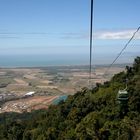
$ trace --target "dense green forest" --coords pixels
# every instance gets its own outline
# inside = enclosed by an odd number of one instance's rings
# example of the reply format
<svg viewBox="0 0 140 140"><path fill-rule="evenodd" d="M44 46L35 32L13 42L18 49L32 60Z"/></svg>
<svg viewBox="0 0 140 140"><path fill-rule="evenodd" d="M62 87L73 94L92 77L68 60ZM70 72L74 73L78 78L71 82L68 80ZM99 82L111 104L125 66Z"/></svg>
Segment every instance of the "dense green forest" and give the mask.
<svg viewBox="0 0 140 140"><path fill-rule="evenodd" d="M139 140L140 138L140 57L137 57L134 61L133 66L126 66L126 69L127 70L113 76L111 80L102 84L97 83L95 88L91 89L84 88L78 92L74 96L70 95L65 102L61 102L57 105L51 105L48 110L40 110L29 113L18 114L14 113L6 113L0 115L0 140ZM122 104L117 103L117 94L119 89L123 89L125 86L124 82L127 78L129 98L128 103Z"/></svg>

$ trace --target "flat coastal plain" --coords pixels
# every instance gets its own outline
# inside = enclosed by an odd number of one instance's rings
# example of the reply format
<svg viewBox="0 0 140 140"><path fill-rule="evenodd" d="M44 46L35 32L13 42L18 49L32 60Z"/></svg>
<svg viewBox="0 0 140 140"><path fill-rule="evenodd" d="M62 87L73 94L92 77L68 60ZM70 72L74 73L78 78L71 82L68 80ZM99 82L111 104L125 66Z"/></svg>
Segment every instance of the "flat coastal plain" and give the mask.
<svg viewBox="0 0 140 140"><path fill-rule="evenodd" d="M21 113L25 111L29 112L33 110L40 109L48 108L49 105L55 100L59 97L65 95L71 95L75 93L80 90L84 87L88 87L89 79L89 67L87 66L49 66L51 67L47 67L25 68L0 68L0 113L7 112L17 112ZM98 83L102 83L110 79L114 74L124 70L125 66L126 65L116 65L110 69L108 73L104 74L107 68L107 66L95 66L92 68L91 81L93 87Z"/></svg>

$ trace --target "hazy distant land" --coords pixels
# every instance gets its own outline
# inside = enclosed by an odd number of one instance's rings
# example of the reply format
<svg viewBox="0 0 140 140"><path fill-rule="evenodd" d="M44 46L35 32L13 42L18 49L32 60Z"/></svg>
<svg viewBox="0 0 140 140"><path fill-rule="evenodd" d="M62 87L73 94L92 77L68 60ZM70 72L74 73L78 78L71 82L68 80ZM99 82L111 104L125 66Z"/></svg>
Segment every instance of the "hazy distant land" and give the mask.
<svg viewBox="0 0 140 140"><path fill-rule="evenodd" d="M77 91L84 87L88 87L89 70L88 66L81 65L83 66L53 66L49 67L27 68L1 68L0 71L0 113L3 112L7 112L11 111L16 112L30 111L34 109L47 108L52 102L55 99L62 95L68 95L73 94ZM108 72L105 76L104 73L105 72L107 67L102 65L100 66L94 66L92 70L92 83L94 87L96 83L102 83L110 79L112 76L114 74L124 70L126 64L122 64L120 65L116 65L110 69L109 74ZM25 95L30 92L34 92L33 96L29 95Z"/></svg>

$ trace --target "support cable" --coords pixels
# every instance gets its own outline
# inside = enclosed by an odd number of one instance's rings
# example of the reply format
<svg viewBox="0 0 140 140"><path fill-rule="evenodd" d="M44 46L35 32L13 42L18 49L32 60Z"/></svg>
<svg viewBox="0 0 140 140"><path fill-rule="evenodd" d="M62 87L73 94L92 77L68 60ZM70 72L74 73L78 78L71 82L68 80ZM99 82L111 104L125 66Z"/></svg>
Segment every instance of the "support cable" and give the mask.
<svg viewBox="0 0 140 140"><path fill-rule="evenodd" d="M91 11L90 24L90 57L89 70L89 86L91 86L92 70L92 45L93 41L92 43L93 35L93 0L91 0Z"/></svg>
<svg viewBox="0 0 140 140"><path fill-rule="evenodd" d="M138 31L140 30L140 25L135 32L134 32L132 36L128 41L120 52L110 65L108 67L104 74L104 75L108 73L108 72L112 66L122 54L123 52L128 46L135 36Z"/></svg>

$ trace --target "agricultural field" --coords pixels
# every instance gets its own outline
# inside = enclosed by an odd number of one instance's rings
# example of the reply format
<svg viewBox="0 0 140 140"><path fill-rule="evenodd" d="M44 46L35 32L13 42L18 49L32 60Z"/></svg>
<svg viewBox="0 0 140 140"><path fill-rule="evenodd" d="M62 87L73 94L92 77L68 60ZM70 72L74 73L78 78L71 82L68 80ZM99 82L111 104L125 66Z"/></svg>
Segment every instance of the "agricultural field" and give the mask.
<svg viewBox="0 0 140 140"><path fill-rule="evenodd" d="M88 66L51 66L53 67L31 68L1 68L0 71L0 113L3 112L8 112L13 111L15 112L30 111L34 109L44 108L44 105L49 106L52 102L52 101L60 96L65 95L71 95L75 93L80 90L84 87L88 87L89 85L89 71ZM124 65L115 65L105 76L104 73L106 70L107 66L98 66L94 67L91 75L92 77L91 82L93 87L98 83L102 83L110 79L114 74L124 70ZM29 94L27 93L32 93L34 94Z"/></svg>

